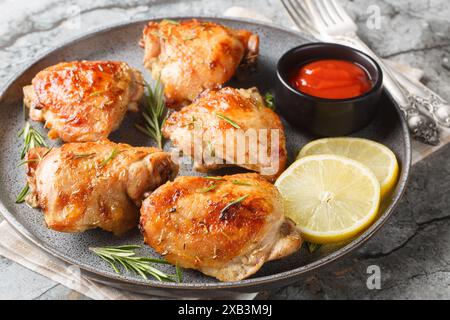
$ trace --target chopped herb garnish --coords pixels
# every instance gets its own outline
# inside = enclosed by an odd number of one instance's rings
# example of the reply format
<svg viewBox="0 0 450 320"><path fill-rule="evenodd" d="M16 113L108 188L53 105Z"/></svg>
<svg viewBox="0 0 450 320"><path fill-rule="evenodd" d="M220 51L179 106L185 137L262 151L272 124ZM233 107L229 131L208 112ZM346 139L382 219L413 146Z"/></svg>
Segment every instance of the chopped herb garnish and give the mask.
<svg viewBox="0 0 450 320"><path fill-rule="evenodd" d="M196 38L196 35L192 34L193 35L185 35L183 38L183 40L188 41L192 40Z"/></svg>
<svg viewBox="0 0 450 320"><path fill-rule="evenodd" d="M120 152L117 148L114 148L109 156L106 158L101 162L100 167L103 167L116 157Z"/></svg>
<svg viewBox="0 0 450 320"><path fill-rule="evenodd" d="M229 208L240 203L246 199L250 195L245 195L229 203L221 210L219 218L222 220L226 220L227 218L227 212Z"/></svg>
<svg viewBox="0 0 450 320"><path fill-rule="evenodd" d="M198 190L198 192L203 193L204 193L208 192L217 188L217 185L214 184L210 186L202 189Z"/></svg>
<svg viewBox="0 0 450 320"><path fill-rule="evenodd" d="M96 91L94 92L93 92L89 95L90 97L97 96L103 93L103 91Z"/></svg>
<svg viewBox="0 0 450 320"><path fill-rule="evenodd" d="M155 85L153 89L147 82L146 85L147 92L146 95L146 105L144 110L142 114L144 119L144 125L135 124L136 128L148 136L154 139L157 143L158 147L162 149L163 143L163 139L161 131L164 122L167 116L167 110L165 104L164 97L164 93L163 86L158 78Z"/></svg>
<svg viewBox="0 0 450 320"><path fill-rule="evenodd" d="M17 197L15 202L19 204L24 202L26 197L29 192L29 187L28 182L23 189L21 191Z"/></svg>
<svg viewBox="0 0 450 320"><path fill-rule="evenodd" d="M231 119L224 115L217 113L216 112L216 116L221 119L225 120L227 122L235 128L238 129L240 129L240 126L235 122Z"/></svg>
<svg viewBox="0 0 450 320"><path fill-rule="evenodd" d="M70 158L74 159L89 158L97 154L95 153L86 153L82 154L75 154Z"/></svg>
<svg viewBox="0 0 450 320"><path fill-rule="evenodd" d="M224 181L225 179L221 177L207 176L203 177L206 179L220 181Z"/></svg>
<svg viewBox="0 0 450 320"><path fill-rule="evenodd" d="M232 183L236 185L247 186L251 186L251 184L249 184L249 183L237 180L233 180Z"/></svg>
<svg viewBox="0 0 450 320"><path fill-rule="evenodd" d="M273 110L275 110L274 97L272 93L268 92L264 95L264 99L267 107Z"/></svg>
<svg viewBox="0 0 450 320"><path fill-rule="evenodd" d="M185 125L182 126L187 126L189 130L193 130L195 127L196 118L193 116L192 116L190 121Z"/></svg>
<svg viewBox="0 0 450 320"><path fill-rule="evenodd" d="M137 245L127 245L123 246L114 247L88 248L105 261L109 263L116 273L120 274L119 266L121 266L127 271L132 271L146 279L148 274L160 281L167 281L172 282L177 281L181 281L182 277L181 270L176 266L176 275L169 275L159 270L152 266L152 263L163 264L169 264L167 261L160 259L141 257L135 256L135 250L141 247Z"/></svg>
<svg viewBox="0 0 450 320"><path fill-rule="evenodd" d="M153 31L152 34L159 38L166 40L167 40L167 37L162 33L158 31Z"/></svg>

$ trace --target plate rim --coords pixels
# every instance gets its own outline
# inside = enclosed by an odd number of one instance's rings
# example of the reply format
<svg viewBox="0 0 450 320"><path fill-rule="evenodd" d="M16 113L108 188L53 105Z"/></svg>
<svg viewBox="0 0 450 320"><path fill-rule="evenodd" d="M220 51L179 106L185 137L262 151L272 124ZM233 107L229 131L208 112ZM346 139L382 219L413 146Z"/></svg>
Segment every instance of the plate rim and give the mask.
<svg viewBox="0 0 450 320"><path fill-rule="evenodd" d="M411 141L406 122L398 105L389 93L385 91L395 108L402 124L402 133L405 151L405 160L402 164L399 179L391 203L380 217L367 229L361 235L334 252L318 260L291 270L260 277L246 279L234 282L188 283L180 283L162 282L150 279L129 279L111 272L98 271L92 266L78 263L49 247L31 233L7 209L5 204L0 199L0 213L11 226L28 240L51 255L100 277L109 279L115 282L123 282L128 285L134 285L144 288L148 288L188 290L226 290L236 288L254 287L268 285L283 281L291 281L306 273L327 265L345 256L358 248L376 234L383 225L389 220L405 191L410 176L411 162ZM165 19L183 20L188 19L211 20L235 23L244 23L253 25L257 27L269 28L288 33L312 42L317 42L314 38L301 32L271 23L256 20L230 17L210 16L174 16L154 17L130 21L125 21L93 29L87 32L71 38L42 52L9 78L6 83L0 90L0 104L3 100L4 95L23 73L37 64L55 51L68 47L78 42L94 37L99 34L130 25L144 24L150 21L157 21Z"/></svg>

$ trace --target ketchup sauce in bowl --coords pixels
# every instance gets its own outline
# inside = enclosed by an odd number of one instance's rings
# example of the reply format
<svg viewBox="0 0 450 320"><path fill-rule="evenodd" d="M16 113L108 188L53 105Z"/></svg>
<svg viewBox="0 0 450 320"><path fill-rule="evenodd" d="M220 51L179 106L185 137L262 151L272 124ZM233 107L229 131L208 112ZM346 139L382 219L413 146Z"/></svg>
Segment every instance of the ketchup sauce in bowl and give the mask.
<svg viewBox="0 0 450 320"><path fill-rule="evenodd" d="M303 130L319 136L340 136L347 135L365 127L374 117L378 108L378 102L382 92L383 77L381 68L372 58L360 51L346 46L330 43L310 43L293 48L284 54L279 60L277 66L277 82L275 96L275 103L278 111L289 123Z"/></svg>
<svg viewBox="0 0 450 320"><path fill-rule="evenodd" d="M370 90L373 84L367 71L361 66L355 63L343 60L325 59L308 63L296 70L291 78L291 84L297 88L301 92L312 96L329 99L343 99L356 97L364 94Z"/></svg>

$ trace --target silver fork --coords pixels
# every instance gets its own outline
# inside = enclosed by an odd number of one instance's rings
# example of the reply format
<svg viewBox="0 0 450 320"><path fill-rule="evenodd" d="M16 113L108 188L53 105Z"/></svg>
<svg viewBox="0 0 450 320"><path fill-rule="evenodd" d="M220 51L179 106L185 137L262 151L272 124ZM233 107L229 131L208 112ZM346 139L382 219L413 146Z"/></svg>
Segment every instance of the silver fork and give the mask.
<svg viewBox="0 0 450 320"><path fill-rule="evenodd" d="M405 116L409 128L414 138L428 144L435 145L439 144L439 133L435 121L423 111L424 107L428 112L437 108L428 103L428 98L421 98L402 87L394 75L392 70L368 47L359 38L356 34L357 27L342 7L334 0L281 0L288 13L296 25L304 32L313 35L314 37L323 41L342 43L356 48L372 56L380 65L384 73L384 86L398 104Z"/></svg>

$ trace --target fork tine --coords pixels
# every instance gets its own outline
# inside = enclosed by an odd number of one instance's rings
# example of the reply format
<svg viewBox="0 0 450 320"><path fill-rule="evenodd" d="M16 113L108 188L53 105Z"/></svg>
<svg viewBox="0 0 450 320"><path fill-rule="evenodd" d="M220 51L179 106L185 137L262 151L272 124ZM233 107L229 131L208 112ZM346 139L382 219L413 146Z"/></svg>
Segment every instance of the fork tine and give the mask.
<svg viewBox="0 0 450 320"><path fill-rule="evenodd" d="M330 28L337 24L340 21L336 21L332 15L327 7L327 1L325 0L314 0L318 13L323 19L326 23L328 28Z"/></svg>
<svg viewBox="0 0 450 320"><path fill-rule="evenodd" d="M332 7L331 1L327 0L315 0L319 2L321 7L322 7L322 13L328 17L332 22L331 26L341 23L343 20L335 9L336 8Z"/></svg>
<svg viewBox="0 0 450 320"><path fill-rule="evenodd" d="M319 29L328 29L328 21L323 18L315 4L315 1L308 0L304 0L299 2L306 12L309 12L312 19L314 23L315 24L319 26Z"/></svg>
<svg viewBox="0 0 450 320"><path fill-rule="evenodd" d="M300 8L294 4L291 0L281 0L282 3L289 15L293 21L301 31L311 34L316 37L318 37L319 33L316 29L312 24L309 17L302 11L302 8Z"/></svg>
<svg viewBox="0 0 450 320"><path fill-rule="evenodd" d="M353 20L343 8L336 0L328 0L328 1L330 4L330 10L333 9L336 13L343 21L356 27L356 26Z"/></svg>

